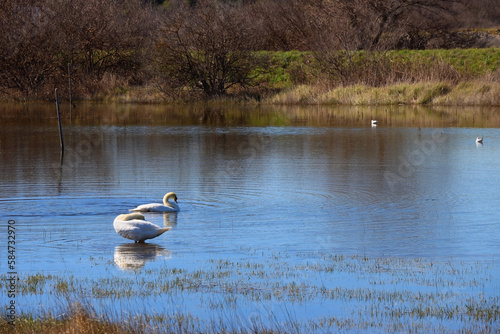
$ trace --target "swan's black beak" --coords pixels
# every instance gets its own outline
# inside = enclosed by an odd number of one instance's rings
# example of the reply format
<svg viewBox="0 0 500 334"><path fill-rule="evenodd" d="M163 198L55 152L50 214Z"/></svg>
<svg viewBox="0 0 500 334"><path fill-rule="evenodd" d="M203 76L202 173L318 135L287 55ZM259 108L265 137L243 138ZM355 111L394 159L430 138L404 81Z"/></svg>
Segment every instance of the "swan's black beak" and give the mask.
<svg viewBox="0 0 500 334"><path fill-rule="evenodd" d="M177 197L175 197L174 200L177 204L178 202L177 201Z"/></svg>

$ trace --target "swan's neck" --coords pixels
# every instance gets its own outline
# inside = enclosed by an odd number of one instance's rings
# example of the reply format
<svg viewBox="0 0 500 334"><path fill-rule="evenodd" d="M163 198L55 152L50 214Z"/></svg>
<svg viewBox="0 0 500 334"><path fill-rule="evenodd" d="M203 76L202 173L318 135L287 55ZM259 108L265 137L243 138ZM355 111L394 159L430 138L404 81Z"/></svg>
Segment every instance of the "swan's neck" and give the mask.
<svg viewBox="0 0 500 334"><path fill-rule="evenodd" d="M173 203L169 201L170 197L165 196L163 200L164 205L171 208L175 208L174 209L178 207L177 204Z"/></svg>

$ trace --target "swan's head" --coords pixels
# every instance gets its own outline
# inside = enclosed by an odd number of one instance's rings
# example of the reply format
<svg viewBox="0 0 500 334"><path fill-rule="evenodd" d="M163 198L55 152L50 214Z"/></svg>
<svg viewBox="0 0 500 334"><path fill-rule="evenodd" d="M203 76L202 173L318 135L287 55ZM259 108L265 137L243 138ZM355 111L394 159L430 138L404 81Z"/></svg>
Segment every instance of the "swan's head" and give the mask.
<svg viewBox="0 0 500 334"><path fill-rule="evenodd" d="M169 199L173 199L175 202L176 204L177 202L177 196L174 192L170 192L165 195L163 200L165 205L167 205L169 200Z"/></svg>

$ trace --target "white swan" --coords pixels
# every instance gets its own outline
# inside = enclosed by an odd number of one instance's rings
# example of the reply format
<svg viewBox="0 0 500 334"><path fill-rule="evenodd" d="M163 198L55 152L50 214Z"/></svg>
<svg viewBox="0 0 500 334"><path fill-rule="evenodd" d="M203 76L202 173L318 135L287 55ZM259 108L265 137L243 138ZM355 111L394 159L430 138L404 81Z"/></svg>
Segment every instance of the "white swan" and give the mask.
<svg viewBox="0 0 500 334"><path fill-rule="evenodd" d="M116 233L124 238L132 240L136 242L143 242L147 239L152 239L166 232L172 228L170 227L166 227L162 228L150 222L145 220L144 216L140 213L133 213L129 214L123 214L116 217L113 224Z"/></svg>
<svg viewBox="0 0 500 334"><path fill-rule="evenodd" d="M163 204L157 203L144 204L130 210L136 212L176 212L180 210L179 206L177 204L177 195L173 192L169 192L164 196L163 200ZM169 201L169 199L173 199L175 203Z"/></svg>
<svg viewBox="0 0 500 334"><path fill-rule="evenodd" d="M477 137L476 139L476 143L482 143L483 141L483 137L479 138L481 137Z"/></svg>

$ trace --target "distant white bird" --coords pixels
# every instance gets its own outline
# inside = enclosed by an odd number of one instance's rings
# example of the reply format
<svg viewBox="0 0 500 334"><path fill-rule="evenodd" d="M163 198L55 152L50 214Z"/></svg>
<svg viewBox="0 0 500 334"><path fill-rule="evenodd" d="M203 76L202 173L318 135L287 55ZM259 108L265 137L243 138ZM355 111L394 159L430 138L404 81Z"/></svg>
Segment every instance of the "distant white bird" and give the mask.
<svg viewBox="0 0 500 334"><path fill-rule="evenodd" d="M477 137L476 139L476 143L482 143L483 141L483 137L479 138L481 137Z"/></svg>
<svg viewBox="0 0 500 334"><path fill-rule="evenodd" d="M376 126L378 122L377 120L371 120L371 124L372 126Z"/></svg>
<svg viewBox="0 0 500 334"><path fill-rule="evenodd" d="M163 200L163 204L159 203L154 203L144 204L130 210L136 212L176 212L180 210L179 206L177 204L177 195L173 192L169 192L164 196ZM175 203L168 201L171 199L173 199Z"/></svg>
<svg viewBox="0 0 500 334"><path fill-rule="evenodd" d="M144 216L140 213L132 213L130 214L123 214L116 217L113 224L116 233L124 238L132 240L136 242L143 242L147 239L151 239L155 238L171 229L171 227L160 227L150 222L145 220Z"/></svg>

